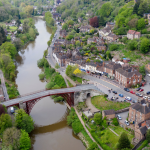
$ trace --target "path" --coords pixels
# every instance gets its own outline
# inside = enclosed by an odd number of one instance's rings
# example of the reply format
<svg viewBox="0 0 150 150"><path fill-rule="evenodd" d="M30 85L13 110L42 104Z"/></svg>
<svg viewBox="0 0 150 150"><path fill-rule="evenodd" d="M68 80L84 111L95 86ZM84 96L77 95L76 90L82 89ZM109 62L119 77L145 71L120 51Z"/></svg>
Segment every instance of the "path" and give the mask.
<svg viewBox="0 0 150 150"><path fill-rule="evenodd" d="M78 117L84 128L87 133L92 140L93 142L97 143L98 147L102 150L103 150L101 147L94 139L86 127L81 117L81 114L80 116L75 106L74 108L76 113Z"/></svg>
<svg viewBox="0 0 150 150"><path fill-rule="evenodd" d="M115 135L119 136L117 133L110 128L109 128Z"/></svg>
<svg viewBox="0 0 150 150"><path fill-rule="evenodd" d="M101 111L95 107L91 102L91 97L88 97L86 100L86 104L92 113L99 111Z"/></svg>
<svg viewBox="0 0 150 150"><path fill-rule="evenodd" d="M8 92L7 94L7 89L5 84L5 80L3 74L3 73L0 69L0 74L1 82L1 86L2 86L5 99L5 101L8 101L9 99Z"/></svg>

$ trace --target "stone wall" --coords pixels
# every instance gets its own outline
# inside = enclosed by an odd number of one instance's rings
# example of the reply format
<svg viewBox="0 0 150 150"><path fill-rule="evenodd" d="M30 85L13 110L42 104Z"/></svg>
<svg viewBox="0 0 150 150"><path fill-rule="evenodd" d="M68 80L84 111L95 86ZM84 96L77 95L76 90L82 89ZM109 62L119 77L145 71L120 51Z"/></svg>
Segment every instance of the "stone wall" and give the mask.
<svg viewBox="0 0 150 150"><path fill-rule="evenodd" d="M96 90L83 90L80 92L75 92L74 95L74 104L77 105L79 101L80 102L84 102L87 98L88 96L92 97L95 96L104 94Z"/></svg>

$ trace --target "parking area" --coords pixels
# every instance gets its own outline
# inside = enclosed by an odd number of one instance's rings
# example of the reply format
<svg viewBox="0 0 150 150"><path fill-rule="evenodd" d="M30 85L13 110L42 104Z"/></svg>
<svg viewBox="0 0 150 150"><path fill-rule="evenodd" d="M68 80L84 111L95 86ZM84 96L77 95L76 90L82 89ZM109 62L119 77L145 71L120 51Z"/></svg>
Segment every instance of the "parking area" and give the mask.
<svg viewBox="0 0 150 150"><path fill-rule="evenodd" d="M124 123L128 116L129 111L125 111L127 112L124 112L116 114L116 118L118 114L119 115L120 115L122 119L123 120L119 120L120 122L124 124Z"/></svg>

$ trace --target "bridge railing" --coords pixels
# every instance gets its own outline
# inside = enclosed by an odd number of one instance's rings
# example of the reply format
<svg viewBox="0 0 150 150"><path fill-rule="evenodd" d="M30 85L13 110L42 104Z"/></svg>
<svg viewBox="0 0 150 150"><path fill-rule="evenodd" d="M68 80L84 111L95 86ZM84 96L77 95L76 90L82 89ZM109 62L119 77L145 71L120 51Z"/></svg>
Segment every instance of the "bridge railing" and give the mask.
<svg viewBox="0 0 150 150"><path fill-rule="evenodd" d="M40 90L29 93L21 95L18 96L18 98L30 95L34 94L45 91L48 89L43 89L41 90Z"/></svg>

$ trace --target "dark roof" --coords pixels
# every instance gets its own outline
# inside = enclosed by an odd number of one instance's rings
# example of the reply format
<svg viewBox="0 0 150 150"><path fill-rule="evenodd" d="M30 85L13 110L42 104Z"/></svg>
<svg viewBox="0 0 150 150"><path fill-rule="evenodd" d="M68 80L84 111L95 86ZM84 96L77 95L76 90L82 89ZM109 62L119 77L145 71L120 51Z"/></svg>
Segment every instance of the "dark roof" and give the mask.
<svg viewBox="0 0 150 150"><path fill-rule="evenodd" d="M104 110L104 114L106 115L110 115L115 114L115 113L114 109L110 109L112 110Z"/></svg>
<svg viewBox="0 0 150 150"><path fill-rule="evenodd" d="M148 130L146 126L144 126L140 128L140 132L141 130L142 135L146 134L147 129Z"/></svg>
<svg viewBox="0 0 150 150"><path fill-rule="evenodd" d="M113 63L115 62L111 62L109 63L104 65L104 67L108 68L109 69L115 70L122 67L121 66L120 64Z"/></svg>
<svg viewBox="0 0 150 150"><path fill-rule="evenodd" d="M136 103L130 106L137 111L141 112L142 114L146 114L150 112L150 108L148 108L146 104L142 104Z"/></svg>
<svg viewBox="0 0 150 150"><path fill-rule="evenodd" d="M136 70L133 71L133 69L128 67L127 66L126 71L124 67L124 69L122 68L118 68L115 70L124 76L129 78L133 76L135 73L138 77L139 76L142 74L140 73Z"/></svg>

